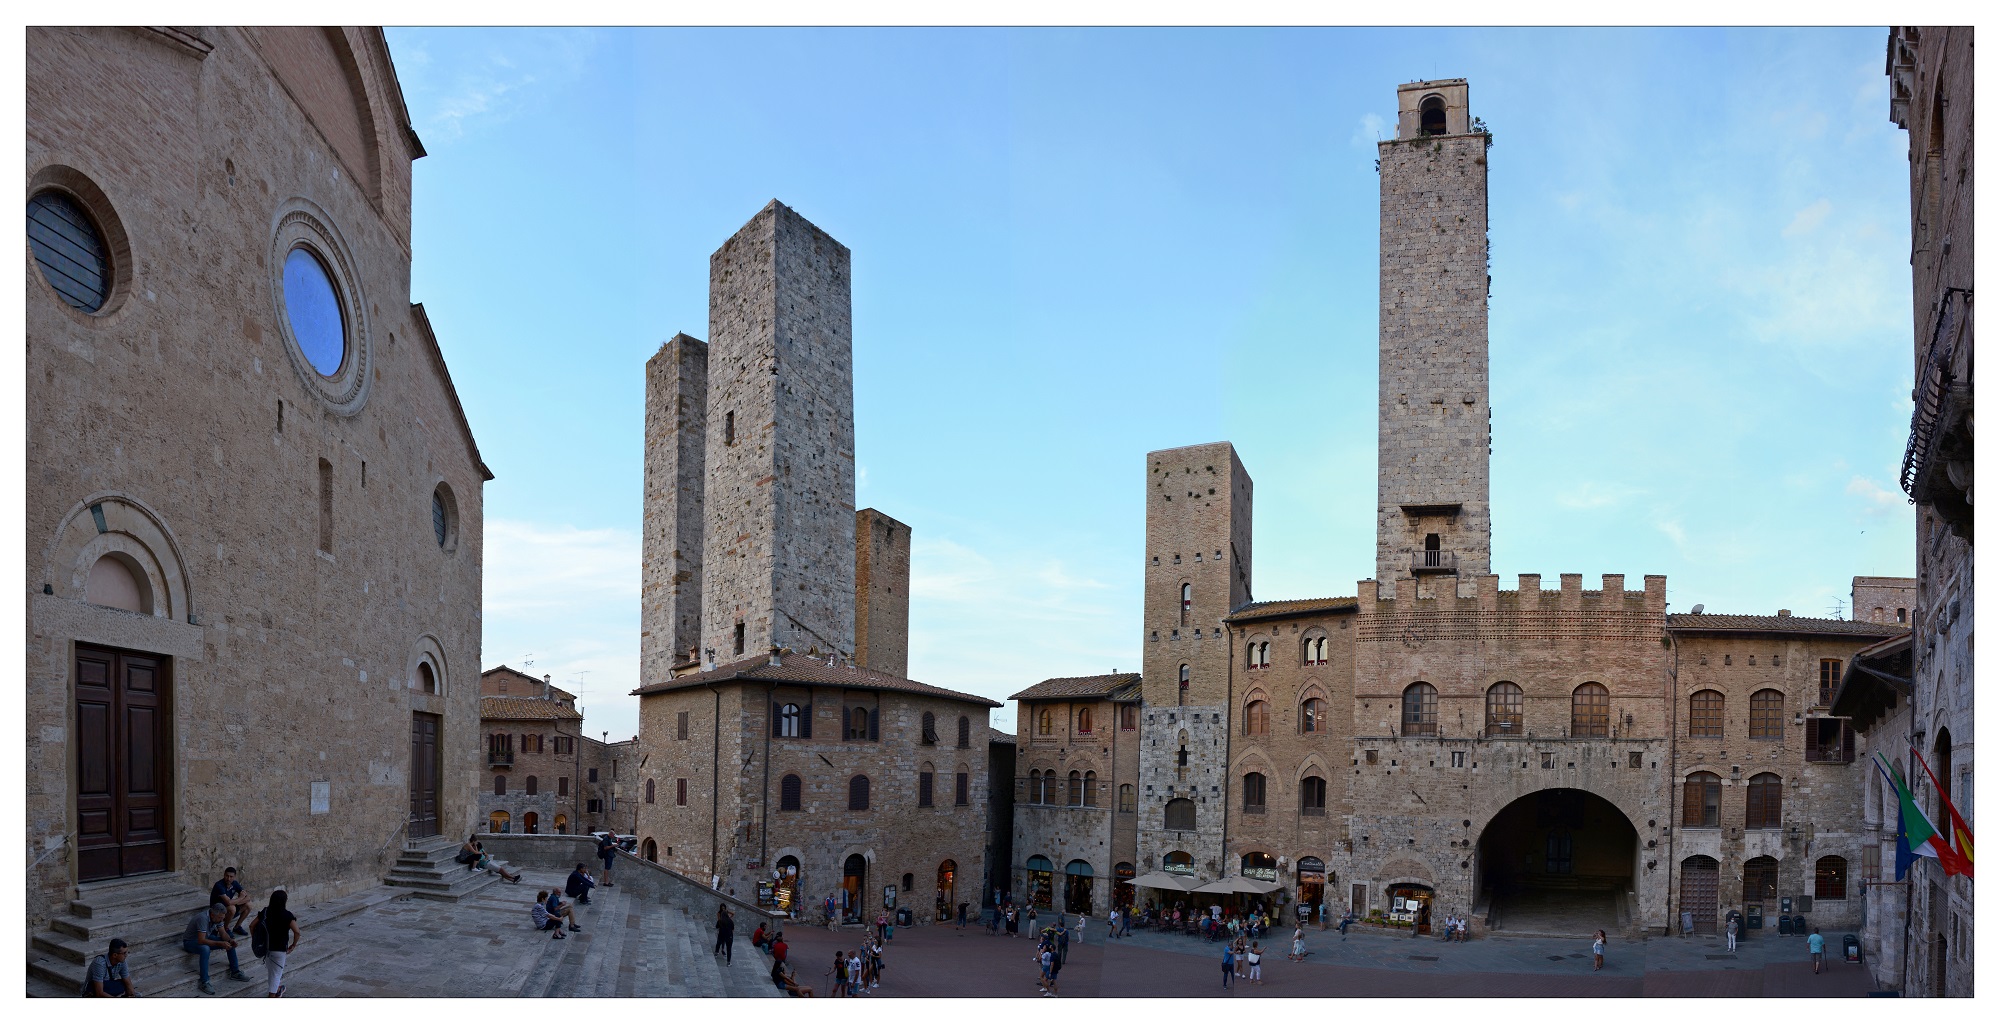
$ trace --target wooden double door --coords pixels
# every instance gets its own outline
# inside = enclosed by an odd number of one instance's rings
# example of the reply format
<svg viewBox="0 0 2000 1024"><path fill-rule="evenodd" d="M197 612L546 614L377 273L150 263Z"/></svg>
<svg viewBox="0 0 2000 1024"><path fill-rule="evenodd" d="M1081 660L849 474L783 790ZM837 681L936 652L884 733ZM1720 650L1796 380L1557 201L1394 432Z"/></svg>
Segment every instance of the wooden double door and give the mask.
<svg viewBox="0 0 2000 1024"><path fill-rule="evenodd" d="M77 644L74 663L75 776L78 881L89 881L167 870L171 865L170 839L173 784L170 659L163 656Z"/></svg>
<svg viewBox="0 0 2000 1024"><path fill-rule="evenodd" d="M408 836L413 839L439 835L440 830L438 812L440 715L413 712L411 736L410 813Z"/></svg>

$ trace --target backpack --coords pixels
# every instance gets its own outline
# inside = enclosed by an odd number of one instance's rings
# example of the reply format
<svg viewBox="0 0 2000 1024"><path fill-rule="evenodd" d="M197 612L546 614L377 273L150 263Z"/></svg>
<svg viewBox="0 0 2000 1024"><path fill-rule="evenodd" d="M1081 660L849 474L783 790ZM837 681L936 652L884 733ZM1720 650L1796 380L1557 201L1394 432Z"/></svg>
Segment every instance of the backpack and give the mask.
<svg viewBox="0 0 2000 1024"><path fill-rule="evenodd" d="M264 913L260 912L254 920L250 930L251 948L253 955L260 959L266 957L270 950L269 936Z"/></svg>

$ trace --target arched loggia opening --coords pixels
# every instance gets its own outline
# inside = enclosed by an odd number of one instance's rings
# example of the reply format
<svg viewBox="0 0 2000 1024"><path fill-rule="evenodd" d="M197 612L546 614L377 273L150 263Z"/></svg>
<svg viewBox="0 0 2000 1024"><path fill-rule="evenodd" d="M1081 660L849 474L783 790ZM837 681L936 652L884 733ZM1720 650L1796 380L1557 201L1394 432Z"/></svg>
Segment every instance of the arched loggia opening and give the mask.
<svg viewBox="0 0 2000 1024"><path fill-rule="evenodd" d="M1578 789L1552 789L1529 794L1510 803L1485 825L1478 844L1479 902L1491 901L1493 926L1502 930L1587 934L1617 919L1617 901L1632 888L1639 851L1637 831L1622 811L1604 798Z"/></svg>

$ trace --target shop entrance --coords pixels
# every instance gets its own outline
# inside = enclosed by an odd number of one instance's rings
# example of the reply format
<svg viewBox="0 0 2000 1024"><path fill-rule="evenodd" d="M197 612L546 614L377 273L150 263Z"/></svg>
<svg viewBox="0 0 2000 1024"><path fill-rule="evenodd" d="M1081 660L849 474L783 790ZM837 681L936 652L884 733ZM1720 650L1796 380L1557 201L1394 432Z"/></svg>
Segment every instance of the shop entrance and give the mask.
<svg viewBox="0 0 2000 1024"><path fill-rule="evenodd" d="M1743 875L1742 899L1745 918L1744 927L1748 928L1750 922L1761 922L1768 915L1775 916L1779 910L1778 895L1778 863L1773 857L1761 856L1745 861Z"/></svg>
<svg viewBox="0 0 2000 1024"><path fill-rule="evenodd" d="M956 913L955 890L955 881L957 866L954 860L948 859L940 863L937 870L936 889L937 889L935 919L940 922L955 919Z"/></svg>
<svg viewBox="0 0 2000 1024"><path fill-rule="evenodd" d="M788 855L779 859L775 867L775 877L773 885L773 904L778 913L790 916L795 910L801 890L800 862L797 857Z"/></svg>
<svg viewBox="0 0 2000 1024"><path fill-rule="evenodd" d="M1319 908L1325 896L1328 880L1323 861L1315 857L1302 857L1296 863L1297 883L1296 894L1297 904L1301 909L1302 919L1310 921L1318 918Z"/></svg>
<svg viewBox="0 0 2000 1024"><path fill-rule="evenodd" d="M1514 932L1587 935L1616 921L1618 902L1631 887L1638 851L1637 832L1622 812L1604 798L1580 789L1552 789L1533 793L1510 803L1485 826L1478 846L1480 897L1491 901L1493 928Z"/></svg>
<svg viewBox="0 0 2000 1024"><path fill-rule="evenodd" d="M1080 859L1071 861L1067 866L1065 872L1066 879L1064 909L1069 913L1088 914L1092 912L1092 901L1093 871L1088 863Z"/></svg>
<svg viewBox="0 0 2000 1024"><path fill-rule="evenodd" d="M1389 903L1388 919L1392 924L1404 926L1415 924L1419 935L1431 934L1432 917L1431 909L1435 894L1430 887L1414 883L1390 885L1387 892Z"/></svg>
<svg viewBox="0 0 2000 1024"><path fill-rule="evenodd" d="M863 912L867 864L864 856L857 854L848 856L844 864L841 887L843 891L844 914L847 921L858 920Z"/></svg>
<svg viewBox="0 0 2000 1024"><path fill-rule="evenodd" d="M1130 908L1136 903L1136 890L1132 883L1135 873L1134 865L1129 862L1120 862L1115 866L1113 896L1114 908Z"/></svg>
<svg viewBox="0 0 2000 1024"><path fill-rule="evenodd" d="M1026 866L1026 876L1029 905L1042 908L1053 908L1053 864L1047 857L1038 855L1028 859Z"/></svg>
<svg viewBox="0 0 2000 1024"><path fill-rule="evenodd" d="M539 817L537 813L531 811L523 813L522 820L524 833L529 834L539 834Z"/></svg>

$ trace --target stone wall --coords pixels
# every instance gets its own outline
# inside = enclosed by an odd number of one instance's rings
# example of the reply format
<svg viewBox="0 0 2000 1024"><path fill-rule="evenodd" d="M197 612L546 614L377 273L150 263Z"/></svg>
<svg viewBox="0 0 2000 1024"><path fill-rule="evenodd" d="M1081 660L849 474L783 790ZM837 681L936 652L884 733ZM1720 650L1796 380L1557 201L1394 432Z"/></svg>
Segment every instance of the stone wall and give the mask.
<svg viewBox="0 0 2000 1024"><path fill-rule="evenodd" d="M686 907L691 916L712 921L716 906L726 905L735 917L738 936L746 942L758 925L777 926L781 919L755 904L720 893L694 878L620 850L615 856L612 880L616 887L665 905ZM595 841L591 837L532 836L486 833L476 837L494 858L508 867L567 872L580 862L602 883L602 861L597 858Z"/></svg>
<svg viewBox="0 0 2000 1024"><path fill-rule="evenodd" d="M1441 550L1456 556L1458 576L1439 576L1440 585L1459 584L1490 571L1491 531L1489 488L1491 421L1488 384L1487 303L1490 281L1487 259L1487 134L1469 132L1464 80L1405 84L1397 90L1401 112L1397 138L1379 143L1380 205L1380 259L1377 579L1385 582L1411 574L1412 555L1423 551L1428 533L1440 536ZM1447 135L1428 136L1418 133L1418 107L1434 94L1445 101Z"/></svg>
<svg viewBox="0 0 2000 1024"><path fill-rule="evenodd" d="M911 528L873 509L864 509L856 513L855 586L855 664L902 678L908 672Z"/></svg>
<svg viewBox="0 0 2000 1024"><path fill-rule="evenodd" d="M669 678L673 666L692 657L701 636L707 377L708 345L685 334L676 334L646 363L646 396L644 506L642 526L641 685Z"/></svg>
<svg viewBox="0 0 2000 1024"><path fill-rule="evenodd" d="M300 902L318 902L379 883L403 843L409 818L412 714L441 716L438 826L446 836L470 832L481 753L478 724L483 481L488 478L423 309L409 300L409 162L423 152L407 123L383 36L372 28L175 29L46 28L28 35L25 159L31 194L51 188L80 202L105 236L110 255L110 299L94 314L65 305L30 261L25 302L26 441L26 825L30 924L62 911L77 877L75 654L82 643L166 656L170 680L163 834L169 870L200 886L235 864L253 890L284 884ZM311 247L333 276L346 325L343 361L330 378L316 371L294 345L283 301L282 264L294 244ZM87 603L89 571L104 556L124 558L150 590L149 610L133 613ZM433 495L447 503L446 544L433 536ZM419 689L419 664L431 664L437 693Z"/></svg>
<svg viewBox="0 0 2000 1024"><path fill-rule="evenodd" d="M722 661L765 652L775 645L807 654L854 654L854 514L855 483L849 250L775 199L711 256L703 586L702 645Z"/></svg>

